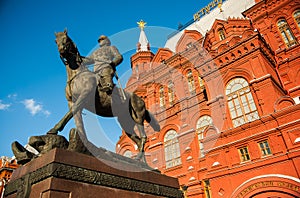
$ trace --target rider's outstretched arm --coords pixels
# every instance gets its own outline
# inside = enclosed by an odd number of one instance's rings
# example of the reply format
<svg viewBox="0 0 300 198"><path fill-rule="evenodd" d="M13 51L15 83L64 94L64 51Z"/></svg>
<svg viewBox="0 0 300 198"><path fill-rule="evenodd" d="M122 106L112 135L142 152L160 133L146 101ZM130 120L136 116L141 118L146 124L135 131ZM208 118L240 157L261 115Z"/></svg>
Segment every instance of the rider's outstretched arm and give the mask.
<svg viewBox="0 0 300 198"><path fill-rule="evenodd" d="M85 65L90 65L95 63L94 59L90 57L82 57L84 56L81 57L83 61L82 64Z"/></svg>

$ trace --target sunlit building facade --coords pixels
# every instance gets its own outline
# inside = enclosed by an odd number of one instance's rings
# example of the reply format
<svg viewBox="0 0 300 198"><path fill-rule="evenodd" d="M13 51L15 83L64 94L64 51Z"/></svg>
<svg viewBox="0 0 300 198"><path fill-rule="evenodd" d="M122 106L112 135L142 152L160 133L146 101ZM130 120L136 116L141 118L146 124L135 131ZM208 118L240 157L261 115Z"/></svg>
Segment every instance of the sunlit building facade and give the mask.
<svg viewBox="0 0 300 198"><path fill-rule="evenodd" d="M3 156L2 156L0 160L0 198L4 197L3 196L4 190L5 190L5 186L8 182L9 181L12 174L14 170L18 167L19 167L15 158L11 158Z"/></svg>
<svg viewBox="0 0 300 198"><path fill-rule="evenodd" d="M155 132L146 124L146 131L148 138L146 145L146 158L149 165L167 175L177 177L186 197L208 198L213 197L300 197L300 52L300 0L229 0L223 1L215 0L194 14L193 21L182 27L168 38L165 46L161 48L154 54L151 50L143 26L136 53L131 57L132 74L125 89L136 93L144 99L147 106L161 124L161 132ZM133 142L123 133L116 146L117 153L133 158L137 152Z"/></svg>

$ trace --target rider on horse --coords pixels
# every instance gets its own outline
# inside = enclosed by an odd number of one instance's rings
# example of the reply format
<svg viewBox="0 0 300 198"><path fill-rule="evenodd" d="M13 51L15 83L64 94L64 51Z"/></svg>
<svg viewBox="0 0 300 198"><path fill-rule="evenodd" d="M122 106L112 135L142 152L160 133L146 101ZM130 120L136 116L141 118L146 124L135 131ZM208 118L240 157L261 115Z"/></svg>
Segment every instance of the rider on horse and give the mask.
<svg viewBox="0 0 300 198"><path fill-rule="evenodd" d="M111 46L111 43L107 36L101 35L98 40L98 42L100 46L100 48L95 51L88 57L84 57L83 60L83 64L85 65L94 64L94 72L99 75L99 87L101 91L104 91L108 93L111 93L113 89L114 85L112 80L115 75L116 67L118 65L123 61L123 57L115 46Z"/></svg>

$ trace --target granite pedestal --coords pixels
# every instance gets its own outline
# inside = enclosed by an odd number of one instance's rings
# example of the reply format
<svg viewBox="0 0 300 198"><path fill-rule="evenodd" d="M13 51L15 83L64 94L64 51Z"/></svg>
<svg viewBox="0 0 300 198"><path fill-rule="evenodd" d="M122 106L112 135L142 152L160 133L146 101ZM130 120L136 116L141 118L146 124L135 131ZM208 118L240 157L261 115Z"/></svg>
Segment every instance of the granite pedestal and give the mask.
<svg viewBox="0 0 300 198"><path fill-rule="evenodd" d="M80 197L91 198L97 197L106 198L137 198L141 197L146 198L153 198L164 197L181 198L182 196L177 179L163 175L147 166L146 164L130 159L102 149L100 149L96 157L61 149L56 148L15 170L10 181L6 187L5 192L5 197L10 198L20 197L45 198L82 198Z"/></svg>

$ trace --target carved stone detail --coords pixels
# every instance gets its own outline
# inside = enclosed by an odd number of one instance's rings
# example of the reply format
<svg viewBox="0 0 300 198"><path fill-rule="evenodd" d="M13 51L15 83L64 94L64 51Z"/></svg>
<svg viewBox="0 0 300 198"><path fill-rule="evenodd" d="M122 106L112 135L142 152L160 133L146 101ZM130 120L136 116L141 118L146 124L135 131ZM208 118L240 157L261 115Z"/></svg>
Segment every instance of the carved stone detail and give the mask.
<svg viewBox="0 0 300 198"><path fill-rule="evenodd" d="M19 179L12 181L7 187L5 193L5 197L16 192L18 196L23 193L30 195L30 191L26 190L32 185L38 182L46 179L50 177L54 177L64 179L92 184L105 186L113 188L144 193L160 196L172 198L182 198L182 192L178 189L160 185L152 183L124 177L119 176L87 169L68 165L57 163L54 162L26 175Z"/></svg>

